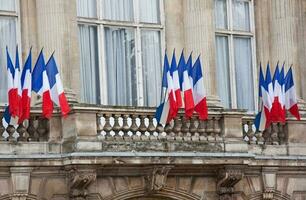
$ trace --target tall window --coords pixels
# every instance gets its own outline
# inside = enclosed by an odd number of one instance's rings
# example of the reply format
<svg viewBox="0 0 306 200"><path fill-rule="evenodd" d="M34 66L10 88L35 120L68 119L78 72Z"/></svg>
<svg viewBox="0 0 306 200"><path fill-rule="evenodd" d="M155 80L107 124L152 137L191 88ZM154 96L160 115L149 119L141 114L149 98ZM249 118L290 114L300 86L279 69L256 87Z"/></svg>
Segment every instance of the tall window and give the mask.
<svg viewBox="0 0 306 200"><path fill-rule="evenodd" d="M6 46L8 47L9 51L11 54L11 56L15 55L15 49L17 42L16 29L17 31L17 17L18 19L17 10L17 2L14 0L0 0L0 74L2 75L0 81L0 102L4 103L7 102L7 77L2 74L6 74ZM14 59L14 57L11 58Z"/></svg>
<svg viewBox="0 0 306 200"><path fill-rule="evenodd" d="M255 92L257 88L254 83L256 74L255 55L254 47L253 0L215 0L215 18L216 40L216 64L217 74L216 72L218 94L224 106L228 108L236 108L247 109L253 111L255 108Z"/></svg>
<svg viewBox="0 0 306 200"><path fill-rule="evenodd" d="M87 103L115 105L152 106L156 106L159 102L160 98L161 70L161 39L163 28L161 21L162 7L162 0L77 0L77 9L79 29L79 34L81 61L81 100Z"/></svg>

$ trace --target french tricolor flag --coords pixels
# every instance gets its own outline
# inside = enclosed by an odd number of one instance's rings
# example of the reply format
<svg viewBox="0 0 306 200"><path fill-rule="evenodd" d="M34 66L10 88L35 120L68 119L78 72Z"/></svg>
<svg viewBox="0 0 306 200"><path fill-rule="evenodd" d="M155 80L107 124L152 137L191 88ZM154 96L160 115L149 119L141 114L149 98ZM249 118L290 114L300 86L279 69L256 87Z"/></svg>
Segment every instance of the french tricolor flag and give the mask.
<svg viewBox="0 0 306 200"><path fill-rule="evenodd" d="M300 116L298 107L297 102L295 87L293 77L292 68L290 67L286 75L285 80L285 107L287 111L288 109L290 113L298 120L300 120Z"/></svg>
<svg viewBox="0 0 306 200"><path fill-rule="evenodd" d="M182 101L180 86L180 82L179 77L177 66L175 54L175 51L173 51L173 54L171 63L170 74L173 81L173 85L176 99L177 108L181 108L183 106Z"/></svg>
<svg viewBox="0 0 306 200"><path fill-rule="evenodd" d="M53 108L53 103L51 99L50 88L50 86L47 74L46 69L45 63L42 50L41 51L38 58L32 73L32 90L42 97L42 103L43 117L48 118L48 119L52 116Z"/></svg>
<svg viewBox="0 0 306 200"><path fill-rule="evenodd" d="M18 89L17 80L15 79L19 79L19 77L15 75L18 75L14 67L8 51L8 47L6 47L7 59L7 78L8 92L8 96L9 112L12 117L18 117L19 115L19 108ZM17 54L16 56L16 61L17 59Z"/></svg>
<svg viewBox="0 0 306 200"><path fill-rule="evenodd" d="M186 118L190 118L192 116L194 109L194 102L192 88L192 82L193 84L192 77L192 59L191 55L190 55L187 61L187 63L184 67L183 70L182 85L182 89L184 96L185 114ZM190 71L191 68L191 73ZM190 74L191 76L188 75Z"/></svg>
<svg viewBox="0 0 306 200"><path fill-rule="evenodd" d="M208 111L206 98L206 94L204 86L204 81L202 73L202 69L200 59L200 57L198 57L192 69L193 90L193 98L195 106L194 109L199 115L199 119L202 120L206 120L208 117Z"/></svg>
<svg viewBox="0 0 306 200"><path fill-rule="evenodd" d="M31 100L32 82L31 71L32 61L31 48L27 59L25 63L24 67L22 71L21 78L21 86L22 90L21 103L21 116L19 120L19 124L20 123L26 119L29 119L30 117L30 108Z"/></svg>
<svg viewBox="0 0 306 200"><path fill-rule="evenodd" d="M163 102L157 108L155 116L157 120L158 123L164 125L168 123L174 118L177 113L177 107L175 97L175 93L173 87L173 82L172 78L170 74L170 69L167 54L165 54L164 61L163 78L162 82L162 86L163 88L166 92Z"/></svg>
<svg viewBox="0 0 306 200"><path fill-rule="evenodd" d="M268 93L266 84L263 73L262 68L260 63L259 83L259 111L255 118L255 119L254 123L257 130L258 131L263 131L267 128L268 124L269 126L267 118L269 117L269 111L267 107L269 107L266 105L270 104L270 98Z"/></svg>
<svg viewBox="0 0 306 200"><path fill-rule="evenodd" d="M51 99L54 103L60 107L62 115L65 116L69 113L70 109L69 105L68 103L64 92L62 83L57 67L53 54L52 55L46 65L46 70L50 86L51 94Z"/></svg>
<svg viewBox="0 0 306 200"><path fill-rule="evenodd" d="M271 116L271 122L285 122L285 118L284 95L284 66L280 72L279 69L278 62L274 73L274 74L272 82L273 82L273 85L274 97L272 105L271 113L270 118Z"/></svg>

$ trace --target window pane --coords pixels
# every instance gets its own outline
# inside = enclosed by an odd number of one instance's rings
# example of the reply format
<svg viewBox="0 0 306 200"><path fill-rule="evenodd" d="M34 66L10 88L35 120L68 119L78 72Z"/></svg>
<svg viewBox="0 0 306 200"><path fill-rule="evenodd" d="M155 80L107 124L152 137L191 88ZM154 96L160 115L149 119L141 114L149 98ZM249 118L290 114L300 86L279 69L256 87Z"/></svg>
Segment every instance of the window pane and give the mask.
<svg viewBox="0 0 306 200"><path fill-rule="evenodd" d="M9 52L12 60L15 61L15 56L14 58L15 53L16 43L16 19L8 17L0 17L0 36L1 34L0 41L0 74L2 75L0 81L0 102L7 102L7 83L6 68L7 64L6 53L6 46L8 46Z"/></svg>
<svg viewBox="0 0 306 200"><path fill-rule="evenodd" d="M81 17L96 18L97 18L97 4L96 0L77 0L77 15Z"/></svg>
<svg viewBox="0 0 306 200"><path fill-rule="evenodd" d="M141 32L142 52L142 61L143 69L142 67L143 80L144 106L156 106L160 103L161 85L162 69L161 65L160 38L160 31L151 31L147 30Z"/></svg>
<svg viewBox="0 0 306 200"><path fill-rule="evenodd" d="M15 0L0 0L0 10L9 11L13 11L17 10L15 8Z"/></svg>
<svg viewBox="0 0 306 200"><path fill-rule="evenodd" d="M141 22L154 23L159 23L160 21L160 14L159 10L160 10L159 4L159 0L141 0L140 3L140 20Z"/></svg>
<svg viewBox="0 0 306 200"><path fill-rule="evenodd" d="M216 77L218 94L220 98L222 103L226 108L230 108L231 105L230 90L229 67L229 61L228 42L228 38L225 36L216 36L216 55L217 61L216 59L217 68Z"/></svg>
<svg viewBox="0 0 306 200"><path fill-rule="evenodd" d="M226 29L228 28L227 21L227 5L226 0L215 0L215 18L216 28L221 29Z"/></svg>
<svg viewBox="0 0 306 200"><path fill-rule="evenodd" d="M117 28L113 28L107 27L105 30L105 42L106 62L107 80L108 104L113 105L137 105L137 78L136 74L135 53L134 29Z"/></svg>
<svg viewBox="0 0 306 200"><path fill-rule="evenodd" d="M233 0L233 19L234 29L237 30L250 31L250 25L249 2L244 0Z"/></svg>
<svg viewBox="0 0 306 200"><path fill-rule="evenodd" d="M112 20L127 21L133 21L134 16L133 15L133 0L103 0L103 10L104 16L102 16L106 19Z"/></svg>
<svg viewBox="0 0 306 200"><path fill-rule="evenodd" d="M251 43L251 39L249 38L241 38L236 37L234 40L235 65L236 86L237 100L237 107L243 109L254 110L254 94L252 66L252 58Z"/></svg>
<svg viewBox="0 0 306 200"><path fill-rule="evenodd" d="M97 27L93 26L83 25L79 25L79 30L80 52L80 58L81 56L80 63L81 61L80 68L81 90L81 101L88 103L96 104L100 103L99 83L98 56L98 50L97 31Z"/></svg>

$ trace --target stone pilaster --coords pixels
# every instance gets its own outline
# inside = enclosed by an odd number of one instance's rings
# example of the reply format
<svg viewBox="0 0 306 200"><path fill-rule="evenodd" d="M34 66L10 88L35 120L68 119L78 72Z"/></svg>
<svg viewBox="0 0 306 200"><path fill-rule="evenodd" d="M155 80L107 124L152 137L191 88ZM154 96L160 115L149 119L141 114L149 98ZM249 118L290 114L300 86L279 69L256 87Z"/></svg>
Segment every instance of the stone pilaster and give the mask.
<svg viewBox="0 0 306 200"><path fill-rule="evenodd" d="M31 174L32 168L28 167L11 167L10 170L11 174L12 186L12 200L26 200L28 195L29 195L30 184Z"/></svg>
<svg viewBox="0 0 306 200"><path fill-rule="evenodd" d="M37 26L37 40L38 52L43 46L46 59L46 63L50 55L55 51L55 56L62 80L65 91L71 93L72 95L68 94L67 97L74 97L73 93L79 94L79 78L80 74L79 63L79 50L78 35L76 11L76 0L36 0ZM68 99L69 100L75 101L75 99Z"/></svg>
<svg viewBox="0 0 306 200"><path fill-rule="evenodd" d="M273 199L276 188L276 174L278 170L278 168L276 167L264 167L262 170L263 188L264 188L263 193L263 199L266 200L271 200Z"/></svg>
<svg viewBox="0 0 306 200"><path fill-rule="evenodd" d="M204 76L210 78L205 78L204 82L207 94L212 95L211 99L208 95L208 102L210 99L214 100L217 95L216 86L216 77L215 46L214 7L214 0L190 0L186 1L183 1L184 15L184 36L186 51L185 55L188 56L191 51L193 51L193 60L201 53L201 57L202 69Z"/></svg>

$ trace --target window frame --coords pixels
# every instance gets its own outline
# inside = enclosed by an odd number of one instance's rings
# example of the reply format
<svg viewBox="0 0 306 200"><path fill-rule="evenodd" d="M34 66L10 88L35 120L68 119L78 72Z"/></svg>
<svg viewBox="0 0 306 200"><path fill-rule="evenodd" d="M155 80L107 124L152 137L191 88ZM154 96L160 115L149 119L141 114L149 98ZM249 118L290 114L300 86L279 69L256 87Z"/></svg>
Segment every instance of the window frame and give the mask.
<svg viewBox="0 0 306 200"><path fill-rule="evenodd" d="M249 7L249 11L250 27L249 31L238 30L234 30L233 11L233 5L232 0L223 0L226 2L227 22L227 29L222 29L215 27L215 37L220 36L226 36L228 39L229 74L230 92L230 108L236 109L238 108L237 101L236 81L235 70L235 66L234 43L234 38L236 37L245 38L249 38L251 42L251 46L252 72L253 76L254 100L254 110L247 110L251 113L258 111L258 82L257 77L258 77L257 73L256 46L255 22L254 9L254 0L242 0L248 3ZM216 23L216 18L215 21Z"/></svg>
<svg viewBox="0 0 306 200"><path fill-rule="evenodd" d="M96 5L97 18L81 17L77 16L77 24L85 24L97 26L98 48L98 57L99 85L100 99L99 103L103 105L108 105L107 95L107 83L106 70L107 66L105 56L105 36L104 27L113 27L130 28L134 30L135 42L135 52L137 79L137 106L144 106L143 87L141 83L143 82L142 71L142 60L141 37L141 30L154 30L159 31L160 34L161 56L165 49L165 23L164 4L164 0L159 0L159 14L160 19L159 23L148 23L140 21L140 0L133 0L134 21L121 21L115 20L103 19L103 0L96 0L97 6Z"/></svg>
<svg viewBox="0 0 306 200"><path fill-rule="evenodd" d="M14 18L15 22L16 36L16 44L18 45L19 57L19 62L21 65L21 71L23 67L23 63L22 52L21 33L21 29L20 8L20 0L14 0L15 2L15 11L3 10L0 9L0 17L5 17ZM6 106L8 105L8 101L3 102L1 101L0 100L0 105L2 106ZM15 57L12 57L12 55L15 55L15 51L13 52L9 52L12 60L15 62ZM4 70L5 72L6 70L6 65Z"/></svg>

